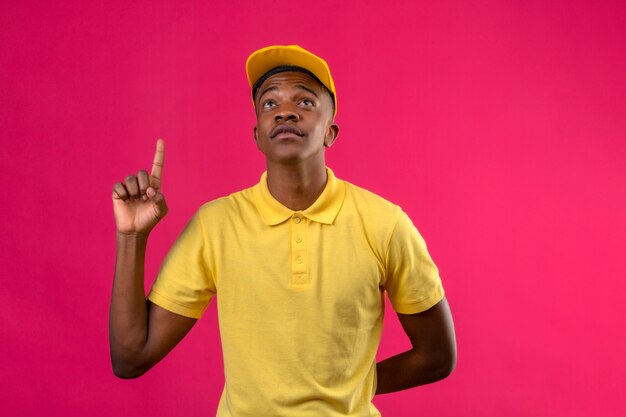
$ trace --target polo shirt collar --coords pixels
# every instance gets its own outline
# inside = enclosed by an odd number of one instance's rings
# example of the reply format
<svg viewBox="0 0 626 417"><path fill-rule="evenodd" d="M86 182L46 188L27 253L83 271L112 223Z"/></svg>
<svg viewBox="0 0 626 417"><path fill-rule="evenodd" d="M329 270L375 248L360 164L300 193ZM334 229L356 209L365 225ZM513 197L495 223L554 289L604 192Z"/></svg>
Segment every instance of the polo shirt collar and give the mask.
<svg viewBox="0 0 626 417"><path fill-rule="evenodd" d="M317 199L311 206L304 210L299 212L305 217L316 222L326 224L332 224L338 213L343 203L345 195L345 186L344 182L336 178L333 172L330 168L326 167L327 177L327 182L323 191ZM272 196L267 185L267 172L263 172L260 181L254 188L253 194L254 202L264 222L269 225L276 225L285 221L291 217L297 212L290 209L283 205Z"/></svg>

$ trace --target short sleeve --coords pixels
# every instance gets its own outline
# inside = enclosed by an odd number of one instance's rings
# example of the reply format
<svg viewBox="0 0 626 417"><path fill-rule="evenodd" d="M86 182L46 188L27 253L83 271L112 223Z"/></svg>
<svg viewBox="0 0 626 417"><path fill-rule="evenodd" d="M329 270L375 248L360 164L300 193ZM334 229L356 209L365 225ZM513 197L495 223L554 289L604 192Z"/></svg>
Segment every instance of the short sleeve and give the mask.
<svg viewBox="0 0 626 417"><path fill-rule="evenodd" d="M199 211L192 218L167 254L148 297L150 301L170 311L180 315L197 319L201 317L209 302L216 292L216 288L207 261L205 240L203 227Z"/></svg>
<svg viewBox="0 0 626 417"><path fill-rule="evenodd" d="M401 211L389 241L385 257L386 267L386 277L384 286L395 311L402 314L415 314L426 310L438 303L444 297L444 292L437 268L429 254L424 240L407 215Z"/></svg>

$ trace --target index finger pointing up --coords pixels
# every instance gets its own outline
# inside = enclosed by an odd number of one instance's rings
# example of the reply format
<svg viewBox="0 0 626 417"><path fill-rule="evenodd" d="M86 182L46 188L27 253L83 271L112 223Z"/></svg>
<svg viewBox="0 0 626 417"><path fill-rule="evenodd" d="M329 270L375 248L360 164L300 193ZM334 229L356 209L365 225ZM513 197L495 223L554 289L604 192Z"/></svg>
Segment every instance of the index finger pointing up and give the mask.
<svg viewBox="0 0 626 417"><path fill-rule="evenodd" d="M161 187L161 183L162 173L164 161L164 142L162 139L158 139L157 142L156 150L153 162L152 169L149 181L151 187L158 191L159 191Z"/></svg>

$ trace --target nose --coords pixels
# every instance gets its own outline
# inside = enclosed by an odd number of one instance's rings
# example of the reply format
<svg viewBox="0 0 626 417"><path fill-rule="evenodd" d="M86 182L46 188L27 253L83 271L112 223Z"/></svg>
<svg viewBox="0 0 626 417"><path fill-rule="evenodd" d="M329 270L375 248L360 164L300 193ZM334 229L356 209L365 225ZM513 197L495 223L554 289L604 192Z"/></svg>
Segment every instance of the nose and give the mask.
<svg viewBox="0 0 626 417"><path fill-rule="evenodd" d="M284 108L279 110L275 115L275 120L276 122L283 121L298 121L299 117L298 113L293 110L291 106L285 106Z"/></svg>

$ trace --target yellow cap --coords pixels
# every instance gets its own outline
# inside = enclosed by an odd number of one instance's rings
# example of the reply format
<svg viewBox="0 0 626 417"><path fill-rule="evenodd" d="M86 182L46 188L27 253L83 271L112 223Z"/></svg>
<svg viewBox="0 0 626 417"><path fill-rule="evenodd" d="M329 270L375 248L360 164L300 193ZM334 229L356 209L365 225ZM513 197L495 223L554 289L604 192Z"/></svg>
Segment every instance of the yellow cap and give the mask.
<svg viewBox="0 0 626 417"><path fill-rule="evenodd" d="M276 45L260 49L252 53L248 58L246 64L246 71L249 84L251 88L265 74L272 69L281 66L295 66L303 68L309 71L316 76L321 83L332 93L334 101L334 116L337 112L337 100L334 82L332 78L328 64L325 60L304 49L297 45L290 45L286 46Z"/></svg>

